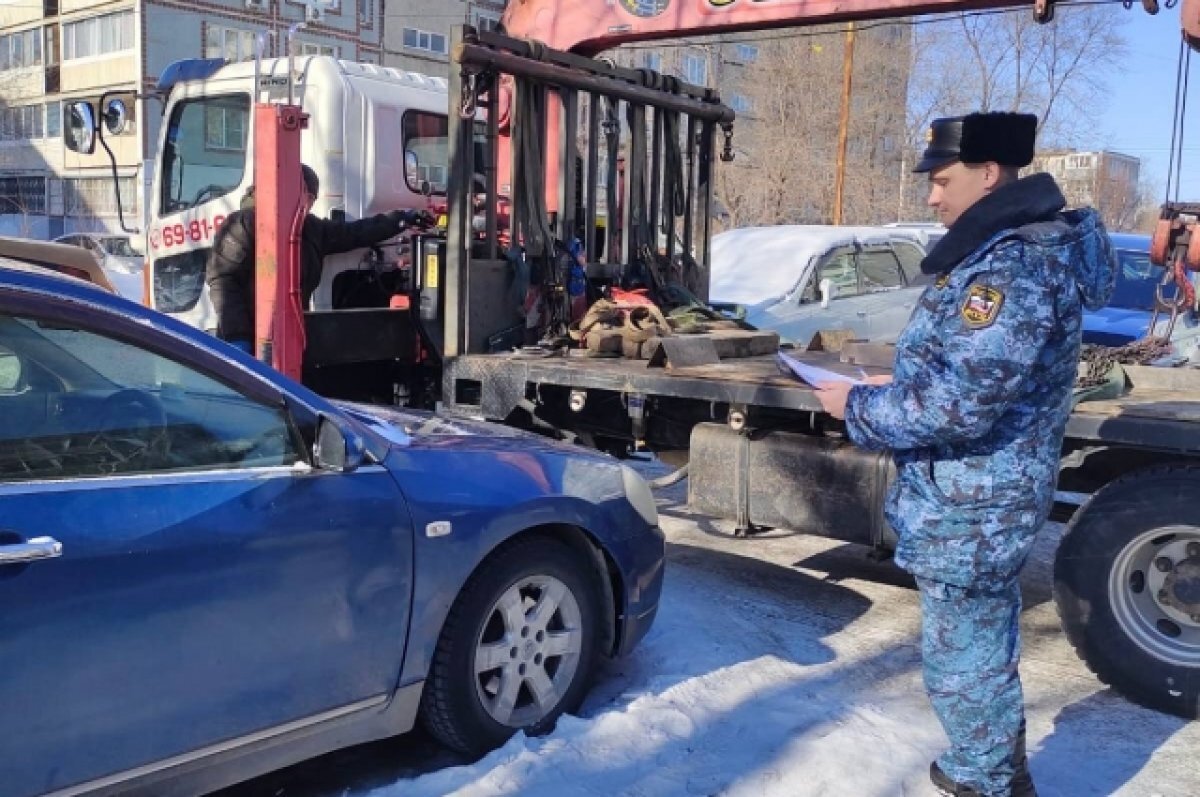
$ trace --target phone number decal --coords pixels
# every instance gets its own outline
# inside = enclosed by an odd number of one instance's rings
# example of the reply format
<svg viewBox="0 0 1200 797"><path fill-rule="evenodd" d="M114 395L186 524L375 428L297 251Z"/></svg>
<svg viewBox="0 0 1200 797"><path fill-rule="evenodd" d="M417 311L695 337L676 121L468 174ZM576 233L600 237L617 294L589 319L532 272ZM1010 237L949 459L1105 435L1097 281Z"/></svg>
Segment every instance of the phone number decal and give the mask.
<svg viewBox="0 0 1200 797"><path fill-rule="evenodd" d="M152 250L169 249L195 243L210 241L225 221L225 216L219 215L211 219L206 218L194 220L188 223L177 223L159 228L151 228L149 235L149 243Z"/></svg>

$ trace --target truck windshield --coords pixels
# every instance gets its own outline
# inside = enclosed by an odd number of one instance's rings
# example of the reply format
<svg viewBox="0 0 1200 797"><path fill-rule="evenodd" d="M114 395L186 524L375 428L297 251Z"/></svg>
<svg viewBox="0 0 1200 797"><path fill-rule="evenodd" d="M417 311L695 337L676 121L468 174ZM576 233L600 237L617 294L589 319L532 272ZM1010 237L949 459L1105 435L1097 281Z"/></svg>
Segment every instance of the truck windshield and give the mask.
<svg viewBox="0 0 1200 797"><path fill-rule="evenodd" d="M160 190L160 215L179 213L230 193L240 185L245 168L250 106L249 94L238 94L183 101L175 106L171 114L162 156Z"/></svg>

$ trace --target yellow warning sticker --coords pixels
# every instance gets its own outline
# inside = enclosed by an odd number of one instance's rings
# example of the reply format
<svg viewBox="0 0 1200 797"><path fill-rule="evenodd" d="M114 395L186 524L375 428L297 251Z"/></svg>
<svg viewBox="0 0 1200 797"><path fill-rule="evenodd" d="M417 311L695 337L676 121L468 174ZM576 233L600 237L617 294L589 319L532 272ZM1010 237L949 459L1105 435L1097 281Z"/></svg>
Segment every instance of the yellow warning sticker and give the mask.
<svg viewBox="0 0 1200 797"><path fill-rule="evenodd" d="M424 288L435 289L439 287L439 262L436 254L427 254L425 260L425 273Z"/></svg>

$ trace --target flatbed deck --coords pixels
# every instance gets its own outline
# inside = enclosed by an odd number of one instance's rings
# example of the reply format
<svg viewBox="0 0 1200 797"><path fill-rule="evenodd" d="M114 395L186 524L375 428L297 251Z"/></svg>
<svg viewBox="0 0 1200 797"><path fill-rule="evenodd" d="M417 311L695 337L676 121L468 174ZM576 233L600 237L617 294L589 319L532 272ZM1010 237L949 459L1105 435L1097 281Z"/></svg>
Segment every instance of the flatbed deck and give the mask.
<svg viewBox="0 0 1200 797"><path fill-rule="evenodd" d="M649 367L647 361L587 356L580 350L566 355L539 357L520 354L465 355L448 363L446 388L456 380L473 380L488 387L483 396L483 413L490 418L506 415L515 396L524 397L526 386L556 386L585 390L600 390L805 412L822 411L812 389L790 376L780 373L773 355L729 358L714 364L679 368ZM1066 431L1069 438L1175 451L1200 451L1200 370L1155 368L1131 366L1126 369L1133 387L1119 399L1083 402L1073 412ZM836 354L819 352L792 352L798 360L849 375L858 375L860 367L842 363ZM889 369L866 367L866 374L886 374Z"/></svg>

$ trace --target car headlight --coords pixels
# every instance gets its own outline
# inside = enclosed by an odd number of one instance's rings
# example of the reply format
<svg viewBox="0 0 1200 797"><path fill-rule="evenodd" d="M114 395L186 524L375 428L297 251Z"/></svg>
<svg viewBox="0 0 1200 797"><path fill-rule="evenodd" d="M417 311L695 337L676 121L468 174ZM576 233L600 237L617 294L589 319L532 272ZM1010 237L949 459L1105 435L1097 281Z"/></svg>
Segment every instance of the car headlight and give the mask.
<svg viewBox="0 0 1200 797"><path fill-rule="evenodd" d="M642 519L652 526L657 526L659 522L656 501L648 484L638 473L628 466L622 466L622 475L625 493L629 502Z"/></svg>

